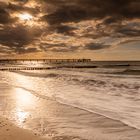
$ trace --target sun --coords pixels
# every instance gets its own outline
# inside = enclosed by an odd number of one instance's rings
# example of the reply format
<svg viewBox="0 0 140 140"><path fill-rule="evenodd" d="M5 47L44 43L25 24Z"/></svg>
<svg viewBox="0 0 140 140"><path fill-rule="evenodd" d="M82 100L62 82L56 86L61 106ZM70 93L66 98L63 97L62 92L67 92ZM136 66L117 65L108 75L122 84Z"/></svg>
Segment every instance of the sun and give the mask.
<svg viewBox="0 0 140 140"><path fill-rule="evenodd" d="M19 19L24 21L28 21L33 19L33 16L31 14L27 13L23 13L19 15Z"/></svg>
<svg viewBox="0 0 140 140"><path fill-rule="evenodd" d="M39 25L38 22L39 24L38 20L38 17L26 12L22 13L18 13L14 16L18 18L18 22L16 22L26 26L32 26L30 27L35 26Z"/></svg>

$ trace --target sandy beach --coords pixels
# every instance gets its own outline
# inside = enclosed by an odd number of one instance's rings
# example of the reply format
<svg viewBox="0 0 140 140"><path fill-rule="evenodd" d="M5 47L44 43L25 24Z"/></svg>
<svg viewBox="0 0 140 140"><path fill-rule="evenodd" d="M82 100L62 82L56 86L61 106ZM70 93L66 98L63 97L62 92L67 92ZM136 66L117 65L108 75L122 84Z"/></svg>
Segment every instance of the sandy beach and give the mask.
<svg viewBox="0 0 140 140"><path fill-rule="evenodd" d="M36 136L37 134L24 129L18 127L13 124L9 121L7 120L9 119L4 118L0 118L0 140L44 140L38 136Z"/></svg>
<svg viewBox="0 0 140 140"><path fill-rule="evenodd" d="M104 116L94 113L93 113L70 106L64 105L52 100L43 98L44 97L38 97L34 95L30 92L20 88L16 87L12 87L9 85L1 82L0 91L0 105L0 140L20 140L24 139L29 140L38 140L42 137L47 140L140 140L140 130L131 127L119 121L110 119Z"/></svg>

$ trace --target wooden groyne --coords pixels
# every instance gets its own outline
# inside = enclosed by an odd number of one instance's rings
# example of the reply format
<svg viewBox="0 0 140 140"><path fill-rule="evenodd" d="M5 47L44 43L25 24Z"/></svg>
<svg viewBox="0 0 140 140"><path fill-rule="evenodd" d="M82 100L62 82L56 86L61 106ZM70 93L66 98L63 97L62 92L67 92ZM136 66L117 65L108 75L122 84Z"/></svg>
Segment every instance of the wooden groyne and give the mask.
<svg viewBox="0 0 140 140"><path fill-rule="evenodd" d="M89 66L91 65L87 66L82 66L78 65L80 66L62 66L48 67L6 67L0 68L0 71L15 71L28 70L44 70L55 69L68 68L95 68L98 66L91 66L93 65Z"/></svg>
<svg viewBox="0 0 140 140"><path fill-rule="evenodd" d="M0 68L0 71L15 71L28 70L43 70L52 69L56 69L56 67L6 67L4 68Z"/></svg>

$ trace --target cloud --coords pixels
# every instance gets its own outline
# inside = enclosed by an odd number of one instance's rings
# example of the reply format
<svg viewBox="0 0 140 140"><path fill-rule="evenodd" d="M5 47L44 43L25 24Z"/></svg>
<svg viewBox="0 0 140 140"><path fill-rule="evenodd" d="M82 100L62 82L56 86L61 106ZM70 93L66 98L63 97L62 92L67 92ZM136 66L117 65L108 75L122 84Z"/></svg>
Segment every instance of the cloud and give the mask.
<svg viewBox="0 0 140 140"><path fill-rule="evenodd" d="M23 53L36 50L37 49L27 49L26 46L33 42L36 38L36 37L40 35L41 31L35 28L30 29L25 26L21 25L18 25L14 27L9 26L5 26L0 32L0 44L6 46L8 46L9 50L13 50L11 51L18 53Z"/></svg>
<svg viewBox="0 0 140 140"><path fill-rule="evenodd" d="M43 19L48 20L46 21L50 24L58 24L68 22L79 22L81 20L88 19L88 15L86 11L82 9L78 8L80 7L74 6L72 7L66 6L64 7L63 7L59 9L55 12L48 15L43 16Z"/></svg>
<svg viewBox="0 0 140 140"><path fill-rule="evenodd" d="M38 13L40 9L39 8L39 7L34 8L25 6L26 5L16 4L10 3L7 5L7 9L15 12L27 12L34 15Z"/></svg>
<svg viewBox="0 0 140 140"><path fill-rule="evenodd" d="M127 0L105 0L107 1L99 0L94 1L92 0L59 0L45 0L46 4L54 5L53 6L54 9L50 12L43 16L42 20L47 21L47 23L49 23L52 28L56 29L55 32L74 37L78 39L78 41L80 37L82 41L83 37L84 38L90 39L89 38L93 39L93 41L83 43L84 48L91 50L106 49L114 45L114 44L107 45L103 42L99 43L95 43L105 37L109 37L113 38L117 40L120 38L120 40L126 40L130 37L139 37L140 35L140 29L139 31L140 25L140 21L137 22L137 28L133 28L134 23L132 19L139 19L140 17L140 5L139 0L133 0L135 1ZM91 25L91 26L87 24L91 22L92 21L96 21L96 23ZM129 23L133 24L131 25L133 26L129 26ZM109 43L112 40L108 40ZM66 28L61 28L64 26ZM64 30L59 30L59 29L63 29ZM71 25L69 24L72 23Z"/></svg>
<svg viewBox="0 0 140 140"><path fill-rule="evenodd" d="M136 36L134 37L140 36L140 23L138 22L135 22L131 23L126 24L128 25L123 26L119 29L116 31L124 35L125 36L130 36L131 37Z"/></svg>
<svg viewBox="0 0 140 140"><path fill-rule="evenodd" d="M94 50L98 50L107 48L111 47L111 45L107 45L100 43L89 43L91 44L87 44L85 47L85 49Z"/></svg>
<svg viewBox="0 0 140 140"><path fill-rule="evenodd" d="M55 0L46 0L46 3L49 3L55 6L55 9L53 13L50 13L44 16L44 20L45 19L51 24L57 24L67 22L78 22L82 20L99 18L103 18L109 16L118 18L122 17L127 18L139 18L140 16L140 5L139 0L132 0L134 1L128 0L105 0L107 1L99 0L94 0L96 1L90 0L67 0L59 0L61 1Z"/></svg>
<svg viewBox="0 0 140 140"><path fill-rule="evenodd" d="M77 29L74 27L73 27L66 25L59 25L57 26L52 26L48 29L51 31L61 34L72 36L74 35L73 31Z"/></svg>
<svg viewBox="0 0 140 140"><path fill-rule="evenodd" d="M53 43L45 43L43 44L44 43L40 44L40 49L45 51L58 52L71 52L79 49L79 46L71 46L66 44L68 43L57 43L59 44Z"/></svg>
<svg viewBox="0 0 140 140"><path fill-rule="evenodd" d="M6 24L10 23L14 21L15 20L11 18L9 13L6 9L5 6L6 8L6 4L2 2L0 2L0 24Z"/></svg>
<svg viewBox="0 0 140 140"><path fill-rule="evenodd" d="M7 2L3 1L4 2L0 2L0 47L3 52L9 52L13 52L18 54L34 52L42 51L61 52L68 52L81 51L87 50L94 51L103 49L107 49L118 45L122 42L127 42L132 41L131 38L134 40L139 40L140 34L140 4L139 0L75 0L16 0L10 0ZM21 22L17 15L25 12L30 13L33 17L33 21L24 22L24 21Z"/></svg>

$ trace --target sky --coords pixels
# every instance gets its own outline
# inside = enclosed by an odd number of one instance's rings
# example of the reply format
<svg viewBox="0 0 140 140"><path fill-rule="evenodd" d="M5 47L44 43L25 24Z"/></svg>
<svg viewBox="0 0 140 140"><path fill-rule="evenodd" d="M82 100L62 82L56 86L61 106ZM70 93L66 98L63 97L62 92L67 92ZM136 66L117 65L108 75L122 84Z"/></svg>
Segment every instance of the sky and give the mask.
<svg viewBox="0 0 140 140"><path fill-rule="evenodd" d="M0 0L0 58L90 58L94 60L140 60L140 0Z"/></svg>

